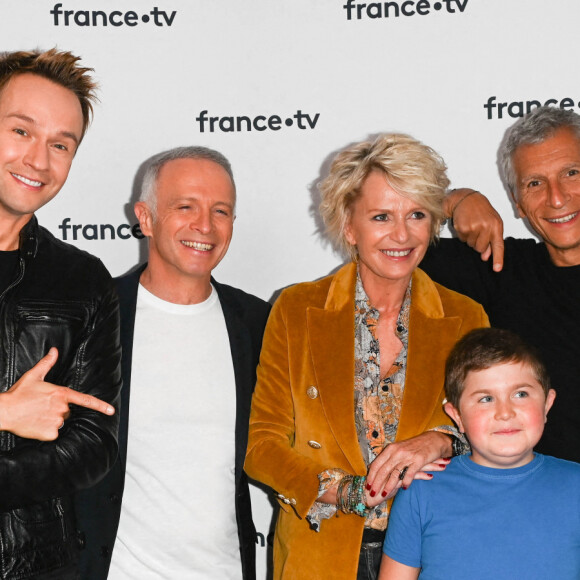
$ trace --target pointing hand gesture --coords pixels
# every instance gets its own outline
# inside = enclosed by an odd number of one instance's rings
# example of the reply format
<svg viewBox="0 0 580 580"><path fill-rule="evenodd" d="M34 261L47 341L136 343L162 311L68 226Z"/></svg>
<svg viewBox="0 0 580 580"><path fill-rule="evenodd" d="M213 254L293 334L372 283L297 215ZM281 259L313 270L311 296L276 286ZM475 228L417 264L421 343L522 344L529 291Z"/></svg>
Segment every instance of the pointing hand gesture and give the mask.
<svg viewBox="0 0 580 580"><path fill-rule="evenodd" d="M88 408L109 415L113 415L115 411L111 405L90 395L78 392L67 387L60 386L45 382L44 378L57 361L58 355L57 349L53 347L37 364L24 374L8 391L0 394L0 430L7 431L21 437L46 441L55 440L58 436L58 431L64 424L70 413L68 404L73 404Z"/></svg>

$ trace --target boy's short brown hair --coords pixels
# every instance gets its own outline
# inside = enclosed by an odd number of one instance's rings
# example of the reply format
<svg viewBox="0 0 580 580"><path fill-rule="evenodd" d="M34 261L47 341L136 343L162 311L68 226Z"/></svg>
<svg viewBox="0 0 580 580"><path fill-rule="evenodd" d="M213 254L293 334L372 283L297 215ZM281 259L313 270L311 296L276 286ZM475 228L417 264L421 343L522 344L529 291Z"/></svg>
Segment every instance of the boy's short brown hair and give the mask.
<svg viewBox="0 0 580 580"><path fill-rule="evenodd" d="M469 372L483 370L499 364L512 363L523 363L530 367L535 377L541 385L546 396L550 388L550 380L546 369L536 349L527 344L516 334L507 330L496 328L482 328L473 330L460 339L451 351L446 362L445 377L445 397L455 408L459 410L459 402L464 389L466 378Z"/></svg>
<svg viewBox="0 0 580 580"><path fill-rule="evenodd" d="M72 91L79 98L83 119L81 141L89 125L93 111L93 103L97 100L96 93L97 84L89 74L93 69L80 66L78 62L81 58L67 51L59 51L55 48L46 51L35 50L31 51L4 52L0 54L0 93L6 84L14 77L23 74L34 74L47 79Z"/></svg>

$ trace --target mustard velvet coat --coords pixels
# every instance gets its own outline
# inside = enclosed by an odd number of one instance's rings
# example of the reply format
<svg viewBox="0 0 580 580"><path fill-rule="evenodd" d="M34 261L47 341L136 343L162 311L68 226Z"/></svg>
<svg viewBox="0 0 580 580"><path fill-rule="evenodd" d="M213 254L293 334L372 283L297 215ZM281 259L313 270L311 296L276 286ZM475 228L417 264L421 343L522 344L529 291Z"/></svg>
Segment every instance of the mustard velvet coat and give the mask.
<svg viewBox="0 0 580 580"><path fill-rule="evenodd" d="M274 579L333 580L352 580L356 578L364 520L359 516L342 514L322 522L320 532L312 531L305 517L318 494L318 474L327 468L340 468L351 474L365 475L367 471L359 446L354 420L354 297L357 265L350 263L335 274L314 282L298 284L285 290L274 305L266 328L251 411L248 449L245 468L249 476L270 486L275 492L281 507L274 540ZM418 268L413 275L406 381L397 440L405 440L436 426L451 423L442 408L445 360L454 343L471 329L490 325L482 307L470 299L436 284Z"/></svg>

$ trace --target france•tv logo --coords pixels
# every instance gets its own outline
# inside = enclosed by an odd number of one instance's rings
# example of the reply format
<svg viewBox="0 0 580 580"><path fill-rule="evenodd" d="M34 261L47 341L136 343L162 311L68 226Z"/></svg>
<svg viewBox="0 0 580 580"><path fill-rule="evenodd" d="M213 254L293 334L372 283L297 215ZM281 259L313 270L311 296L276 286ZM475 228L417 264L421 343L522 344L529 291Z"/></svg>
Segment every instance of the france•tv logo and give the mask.
<svg viewBox="0 0 580 580"><path fill-rule="evenodd" d="M101 10L62 10L63 4L58 2L49 12L53 17L53 22L54 26L58 26L62 25L67 26L75 25L81 27L87 27L110 26L117 27L126 26L133 27L143 23L147 24L151 22L158 27L171 27L178 11L165 12L165 10L161 10L156 6L152 8L149 12L145 12L140 15L134 11L128 11L124 12L117 10L109 12Z"/></svg>

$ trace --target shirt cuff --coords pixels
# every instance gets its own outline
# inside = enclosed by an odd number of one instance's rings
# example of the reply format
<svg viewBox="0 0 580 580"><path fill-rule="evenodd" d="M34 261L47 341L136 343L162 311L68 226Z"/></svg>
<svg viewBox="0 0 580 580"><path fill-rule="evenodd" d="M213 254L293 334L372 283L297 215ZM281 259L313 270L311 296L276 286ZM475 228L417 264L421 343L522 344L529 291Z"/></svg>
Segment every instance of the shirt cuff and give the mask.
<svg viewBox="0 0 580 580"><path fill-rule="evenodd" d="M470 453L471 447L464 434L459 431L456 427L448 425L440 425L429 430L431 431L440 432L452 437L452 442L453 456L462 455Z"/></svg>
<svg viewBox="0 0 580 580"><path fill-rule="evenodd" d="M329 519L335 515L338 511L336 505L315 501L306 516L307 520L314 531L319 532L322 519ZM344 470L337 468L331 468L318 474L319 484L317 499L332 487L337 485L343 477L348 474Z"/></svg>

